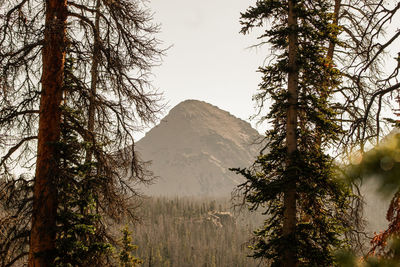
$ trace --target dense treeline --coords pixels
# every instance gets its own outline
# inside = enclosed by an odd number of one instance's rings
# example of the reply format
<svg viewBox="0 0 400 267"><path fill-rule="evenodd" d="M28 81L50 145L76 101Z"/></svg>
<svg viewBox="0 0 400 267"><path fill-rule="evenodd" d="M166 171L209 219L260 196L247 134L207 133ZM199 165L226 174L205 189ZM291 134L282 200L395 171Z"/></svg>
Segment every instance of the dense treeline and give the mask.
<svg viewBox="0 0 400 267"><path fill-rule="evenodd" d="M210 266L258 266L260 262L246 256L250 253L248 247L248 242L251 230L260 218L255 213L248 217L248 212L239 214L231 212L231 205L228 200L195 199L185 198L149 198L143 203L141 213L143 221L136 226L133 235L133 243L139 246L137 256L144 261L142 266Z"/></svg>

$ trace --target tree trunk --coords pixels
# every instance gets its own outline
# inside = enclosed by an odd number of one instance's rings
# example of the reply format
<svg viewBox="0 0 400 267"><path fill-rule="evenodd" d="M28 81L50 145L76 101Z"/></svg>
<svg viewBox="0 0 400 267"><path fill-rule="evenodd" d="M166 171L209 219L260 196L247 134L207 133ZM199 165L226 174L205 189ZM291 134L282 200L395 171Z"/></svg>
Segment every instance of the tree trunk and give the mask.
<svg viewBox="0 0 400 267"><path fill-rule="evenodd" d="M97 0L96 3L95 27L94 38L94 45L92 58L91 77L91 83L89 99L88 118L88 128L89 136L90 140L86 140L94 145L95 137L94 129L95 123L95 106L96 108L95 99L97 86L98 76L98 69L100 52L101 53L99 45L100 37L99 33L100 29L99 22L100 24L100 0ZM91 161L93 152L93 147L87 148L86 154L85 163L89 163Z"/></svg>
<svg viewBox="0 0 400 267"><path fill-rule="evenodd" d="M298 52L297 18L294 8L296 4L296 0L289 0L288 26L290 30L289 37L289 56L288 91L288 102L289 104L287 112L286 136L288 159L287 167L289 170L288 174L290 179L284 192L284 210L283 233L283 237L294 237L296 229L296 183L297 175L293 160L293 156L297 149L297 122L298 116L297 112L298 94L298 83L299 75L296 61ZM283 257L283 267L293 267L297 265L296 247L294 243L286 248Z"/></svg>
<svg viewBox="0 0 400 267"><path fill-rule="evenodd" d="M43 66L42 75L42 88L39 112L39 126L37 155L33 201L32 226L30 236L29 267L38 267L53 266L55 248L56 226L57 198L57 189L55 185L56 177L58 173L58 156L56 144L60 138L60 125L61 113L60 106L62 99L66 37L67 0L46 0L46 11L44 45L42 53L42 62Z"/></svg>
<svg viewBox="0 0 400 267"><path fill-rule="evenodd" d="M336 27L338 24L339 19L339 15L341 4L341 0L335 0L334 10L334 14L333 23ZM329 45L327 56L328 59L332 60L333 58L335 46L335 44L334 42L330 42Z"/></svg>

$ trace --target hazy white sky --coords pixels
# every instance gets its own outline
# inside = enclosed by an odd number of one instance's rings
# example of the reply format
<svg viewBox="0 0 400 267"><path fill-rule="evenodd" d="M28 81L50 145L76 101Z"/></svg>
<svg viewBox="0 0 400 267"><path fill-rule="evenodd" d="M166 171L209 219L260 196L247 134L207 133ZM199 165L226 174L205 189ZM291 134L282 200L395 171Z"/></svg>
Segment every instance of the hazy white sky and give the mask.
<svg viewBox="0 0 400 267"><path fill-rule="evenodd" d="M239 34L240 28L239 19L240 13L246 9L250 3L242 0L204 0L200 1L186 0L151 0L148 7L154 12L154 22L161 23L161 32L158 36L164 43L164 47L172 45L167 54L162 65L154 69L154 86L164 93L165 102L167 106L166 112L180 102L187 99L203 100L230 112L237 117L246 120L255 113L252 95L256 93L257 87L261 77L256 71L258 66L262 64L266 54L266 47L262 49L248 49L248 47L256 43L256 35L246 36Z"/></svg>
<svg viewBox="0 0 400 267"><path fill-rule="evenodd" d="M230 112L237 117L249 121L249 117L255 113L255 104L252 100L252 96L256 93L261 76L256 70L263 62L269 52L266 46L256 49L249 49L250 46L257 43L257 33L245 36L239 33L241 27L239 21L240 13L246 10L253 1L233 0L150 0L148 6L154 14L154 22L161 24L161 32L157 37L164 42L163 47L173 46L168 50L162 65L154 69L154 80L153 85L164 93L164 101L167 105L164 116L173 107L183 100L190 99L203 100ZM143 137L144 133L138 133L137 138ZM252 125L256 128L256 121L251 121ZM265 127L257 127L261 133Z"/></svg>

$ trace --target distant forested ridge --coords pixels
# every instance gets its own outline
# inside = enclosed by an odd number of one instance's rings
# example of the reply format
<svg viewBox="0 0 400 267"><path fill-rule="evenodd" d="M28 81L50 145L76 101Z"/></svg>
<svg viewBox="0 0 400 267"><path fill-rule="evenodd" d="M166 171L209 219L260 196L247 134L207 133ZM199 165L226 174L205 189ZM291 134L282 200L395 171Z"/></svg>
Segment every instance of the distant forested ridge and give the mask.
<svg viewBox="0 0 400 267"><path fill-rule="evenodd" d="M219 200L182 198L167 198L155 197L148 199L143 203L141 213L143 221L134 227L133 243L138 245L137 256L144 261L142 266L178 266L182 267L189 266L214 266L218 267L231 266L244 267L259 266L260 261L246 256L252 252L248 249L250 232L259 219L255 214L250 215L246 209L241 215L235 215L230 211L231 205L228 199Z"/></svg>

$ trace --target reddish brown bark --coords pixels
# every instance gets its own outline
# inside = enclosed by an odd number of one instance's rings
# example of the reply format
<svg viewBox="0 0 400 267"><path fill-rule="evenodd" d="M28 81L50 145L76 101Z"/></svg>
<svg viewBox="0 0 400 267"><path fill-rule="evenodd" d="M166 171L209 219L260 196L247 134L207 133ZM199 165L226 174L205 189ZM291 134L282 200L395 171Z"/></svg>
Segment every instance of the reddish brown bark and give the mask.
<svg viewBox="0 0 400 267"><path fill-rule="evenodd" d="M59 140L60 136L60 125L61 115L60 104L62 99L66 36L67 0L46 0L46 12L44 46L42 53L42 61L43 65L42 76L42 88L39 112L39 122L38 145L35 178L33 201L32 226L30 237L29 267L36 267L53 266L55 246L56 226L57 194L57 190L55 184L56 176L58 172L58 160L56 144Z"/></svg>
<svg viewBox="0 0 400 267"><path fill-rule="evenodd" d="M296 31L297 27L297 17L293 7L296 5L296 0L289 0L288 26L291 31L289 35L289 49L288 53L289 57L288 90L288 102L289 104L287 112L286 136L288 159L288 168L293 170L288 172L292 179L288 185L284 192L284 211L283 232L283 236L288 237L294 235L296 228L296 177L295 168L291 168L294 164L292 161L293 155L297 150L297 128L298 112L297 108L298 98L298 85L299 75L296 61L298 52L298 35ZM297 265L296 249L295 249L294 245L286 248L283 259L283 267L293 267Z"/></svg>

